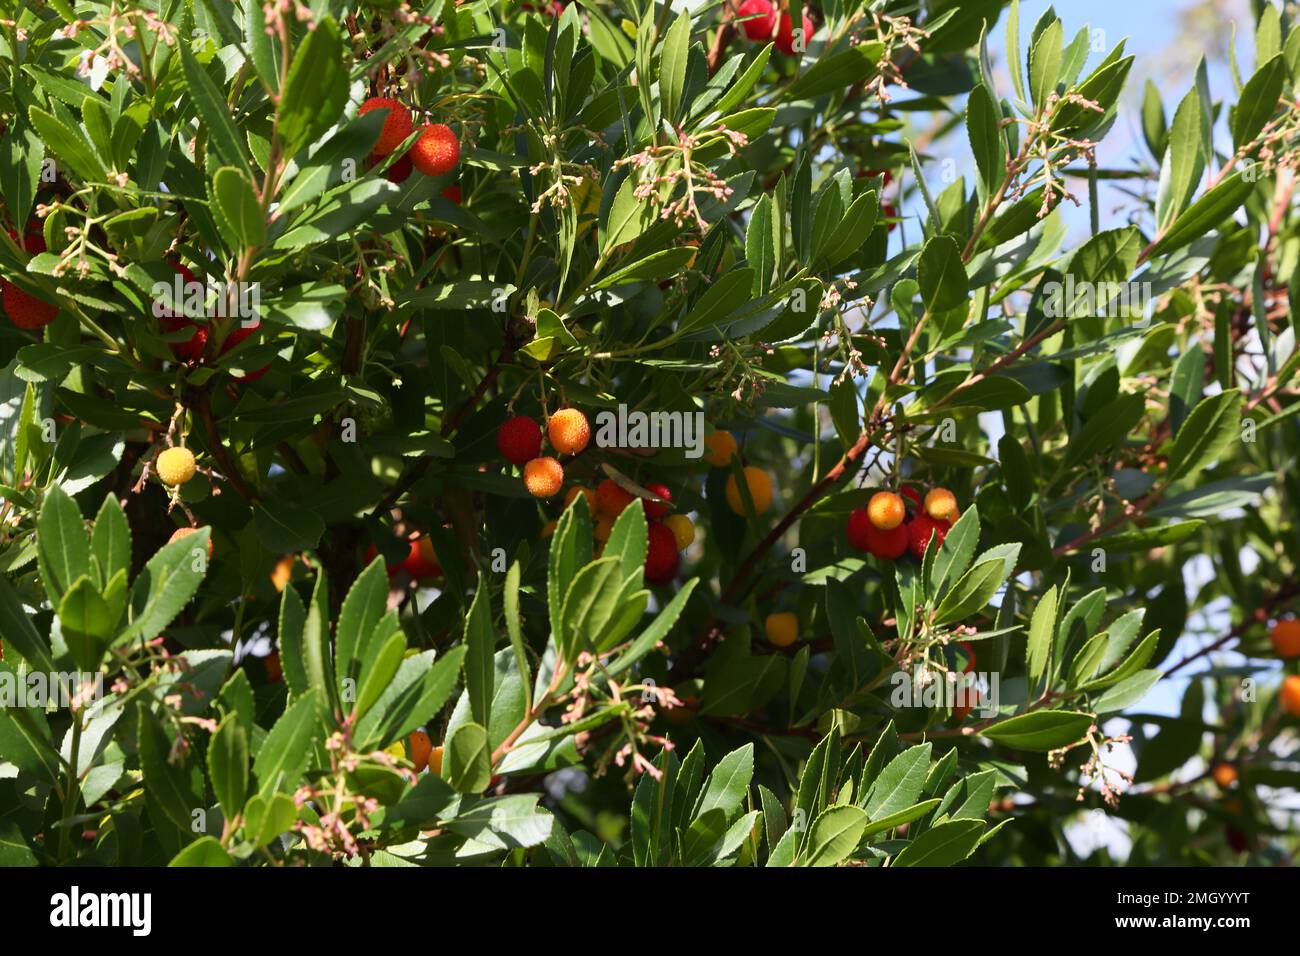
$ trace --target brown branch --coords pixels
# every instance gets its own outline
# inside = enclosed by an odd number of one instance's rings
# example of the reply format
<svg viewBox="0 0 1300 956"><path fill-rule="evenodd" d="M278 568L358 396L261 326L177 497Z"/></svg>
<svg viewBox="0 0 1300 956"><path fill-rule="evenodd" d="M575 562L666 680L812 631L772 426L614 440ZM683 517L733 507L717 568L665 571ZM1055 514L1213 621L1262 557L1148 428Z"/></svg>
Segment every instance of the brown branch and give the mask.
<svg viewBox="0 0 1300 956"><path fill-rule="evenodd" d="M212 412L210 399L207 387L195 389L193 406L198 413L207 441L209 451L213 455L227 480L242 498L250 504L256 502L259 496L256 490L248 483L220 437Z"/></svg>

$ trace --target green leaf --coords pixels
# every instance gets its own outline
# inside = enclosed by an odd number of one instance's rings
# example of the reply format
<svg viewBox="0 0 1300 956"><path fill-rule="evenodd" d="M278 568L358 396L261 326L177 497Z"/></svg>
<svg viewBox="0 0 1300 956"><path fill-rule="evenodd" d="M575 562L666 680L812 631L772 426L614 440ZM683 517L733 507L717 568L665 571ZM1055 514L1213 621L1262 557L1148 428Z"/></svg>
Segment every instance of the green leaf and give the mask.
<svg viewBox="0 0 1300 956"><path fill-rule="evenodd" d="M783 98L787 100L812 99L833 91L846 89L872 76L883 51L883 45L876 41L869 41L846 50L821 57L793 81L785 91Z"/></svg>
<svg viewBox="0 0 1300 956"><path fill-rule="evenodd" d="M92 146L79 129L64 122L55 116L36 107L28 109L28 117L40 139L57 158L82 179L92 182L104 182L108 173Z"/></svg>
<svg viewBox="0 0 1300 956"><path fill-rule="evenodd" d="M999 124L1001 113L996 100L984 84L978 84L968 96L965 119L967 132L985 194L990 194L996 191L1005 175L1006 166L1003 148L1003 138Z"/></svg>
<svg viewBox="0 0 1300 956"><path fill-rule="evenodd" d="M265 223L260 204L251 184L241 172L233 167L226 166L216 171L212 183L212 206L215 217L223 230L231 240L232 249L238 250L243 247L260 245L265 238Z"/></svg>
<svg viewBox="0 0 1300 956"><path fill-rule="evenodd" d="M55 485L48 490L36 523L38 552L42 579L57 600L78 579L89 573L90 550L84 522L77 504L59 486Z"/></svg>
<svg viewBox="0 0 1300 956"><path fill-rule="evenodd" d="M770 289L776 257L776 251L773 243L772 214L772 200L768 194L763 194L753 209L746 231L745 244L745 254L748 267L754 270L754 284L752 288L752 295L763 295Z"/></svg>
<svg viewBox="0 0 1300 956"><path fill-rule="evenodd" d="M1060 74L1063 48L1063 27L1058 18L1054 20L1039 34L1030 47L1029 56L1029 69L1030 91L1034 105L1040 110L1044 108L1049 94L1055 91Z"/></svg>
<svg viewBox="0 0 1300 956"><path fill-rule="evenodd" d="M210 741L207 756L208 771L212 786L225 819L233 820L243 806L248 789L249 775L249 756L247 736L237 714L231 714L224 719Z"/></svg>
<svg viewBox="0 0 1300 956"><path fill-rule="evenodd" d="M205 553L212 529L203 526L193 534L167 544L154 555L134 582L132 603L134 616L130 627L118 637L118 641L144 636L150 638L162 632L181 611L197 591L206 574L208 566L206 560L195 560L194 550Z"/></svg>
<svg viewBox="0 0 1300 956"><path fill-rule="evenodd" d="M98 564L100 572L106 582L119 571L129 571L131 547L131 531L124 512L116 495L110 492L105 499L95 519L90 541L91 554Z"/></svg>
<svg viewBox="0 0 1300 956"><path fill-rule="evenodd" d="M1096 711L1100 715L1121 711L1140 701L1163 676L1157 668L1137 672L1113 685L1093 703Z"/></svg>
<svg viewBox="0 0 1300 956"><path fill-rule="evenodd" d="M254 506L253 525L259 539L267 550L273 553L291 553L297 551L315 549L325 529L323 520L313 512L298 508L278 505L272 509L259 503Z"/></svg>
<svg viewBox="0 0 1300 956"><path fill-rule="evenodd" d="M966 305L969 292L969 282L957 243L951 236L941 235L930 238L922 250L918 265L918 281L923 302L927 311L932 313L945 311Z"/></svg>
<svg viewBox="0 0 1300 956"><path fill-rule="evenodd" d="M1246 179L1242 172L1236 172L1206 193L1181 215L1151 248L1148 258L1156 258L1186 246L1223 222L1241 205L1256 188L1256 184Z"/></svg>
<svg viewBox="0 0 1300 956"><path fill-rule="evenodd" d="M1068 711L1044 711L1022 714L993 724L980 730L980 735L996 743L1004 745L1013 749L1044 752L1056 749L1081 739L1095 719L1091 714Z"/></svg>
<svg viewBox="0 0 1300 956"><path fill-rule="evenodd" d="M1206 398L1197 404L1178 433L1168 457L1168 482L1173 482L1187 479L1221 456L1240 433L1241 393L1235 388Z"/></svg>
<svg viewBox="0 0 1300 956"><path fill-rule="evenodd" d="M1006 577L1004 561L1000 558L979 562L963 575L941 601L935 615L935 624L940 625L951 623L976 613L983 609L1001 586Z"/></svg>
<svg viewBox="0 0 1300 956"><path fill-rule="evenodd" d="M286 157L291 157L323 135L339 117L348 99L348 76L343 57L343 45L338 25L332 17L326 16L318 19L294 55L280 100L278 114L278 130Z"/></svg>
<svg viewBox="0 0 1300 956"><path fill-rule="evenodd" d="M490 748L487 730L480 724L468 722L457 728L447 740L444 756L444 775L453 787L461 793L481 793L489 784L492 772Z"/></svg>
<svg viewBox="0 0 1300 956"><path fill-rule="evenodd" d="M897 867L928 866L934 867L951 866L967 858L979 844L984 828L984 822L980 820L961 819L948 821L923 832L913 840L895 857L892 866Z"/></svg>
<svg viewBox="0 0 1300 956"><path fill-rule="evenodd" d="M1058 603L1059 597L1057 589L1054 585L1040 598L1032 616L1026 650L1027 669L1032 682L1037 683L1045 673L1051 649L1055 644L1058 616Z"/></svg>
<svg viewBox="0 0 1300 956"><path fill-rule="evenodd" d="M116 620L104 598L86 575L82 576L63 595L58 611L63 636L67 641L75 662L83 672L97 672L113 636Z"/></svg>
<svg viewBox="0 0 1300 956"><path fill-rule="evenodd" d="M676 18L668 30L662 46L659 79L659 89L662 111L665 120L672 122L678 118L682 105L682 94L685 81L690 45L692 23L690 13L684 10Z"/></svg>
<svg viewBox="0 0 1300 956"><path fill-rule="evenodd" d="M496 637L492 619L489 591L486 579L481 577L465 621L464 636L467 652L464 664L465 682L473 720L484 727L490 727L492 697L495 684L494 660Z"/></svg>
<svg viewBox="0 0 1300 956"><path fill-rule="evenodd" d="M187 833L192 828L193 811L203 806L190 789L187 772L181 767L169 761L172 743L162 725L155 716L144 707L140 707L137 739L139 758L147 798L151 807L156 807L178 827Z"/></svg>
<svg viewBox="0 0 1300 956"><path fill-rule="evenodd" d="M185 42L176 44L179 50L184 77L187 102L193 103L206 129L211 150L223 165L234 165L251 176L252 172L245 146L231 116L225 97L193 54Z"/></svg>
<svg viewBox="0 0 1300 956"><path fill-rule="evenodd" d="M376 556L352 584L341 606L335 631L335 647L334 664L339 690L344 690L344 681L357 679L360 662L368 656L366 645L386 612L389 582L382 556Z"/></svg>
<svg viewBox="0 0 1300 956"><path fill-rule="evenodd" d="M872 787L863 807L869 818L879 821L913 805L921 794L927 777L932 749L932 743L917 744L891 760L880 773Z"/></svg>
<svg viewBox="0 0 1300 956"><path fill-rule="evenodd" d="M1071 440L1066 452L1064 462L1067 467L1077 465L1100 454L1127 438L1145 413L1145 398L1143 394L1134 392L1120 395L1093 414Z"/></svg>
<svg viewBox="0 0 1300 956"><path fill-rule="evenodd" d="M32 669L52 673L56 671L47 639L36 630L31 618L23 606L23 601L4 574L0 574L0 634L6 648L10 647L20 655Z"/></svg>
<svg viewBox="0 0 1300 956"><path fill-rule="evenodd" d="M1283 86L1288 74L1288 67L1284 57L1279 53L1262 65L1245 85L1238 98L1238 102L1231 122L1233 143L1239 149L1252 142L1278 109Z"/></svg>
<svg viewBox="0 0 1300 956"><path fill-rule="evenodd" d="M253 765L253 771L258 783L258 793L265 799L279 790L297 790L302 773L308 766L312 744L322 731L319 721L319 691L315 686L287 708L271 729L257 752Z"/></svg>
<svg viewBox="0 0 1300 956"><path fill-rule="evenodd" d="M819 815L813 823L808 839L807 850L803 860L804 865L810 867L823 867L836 866L854 852L866 829L868 821L866 812L851 804L829 807Z"/></svg>
<svg viewBox="0 0 1300 956"><path fill-rule="evenodd" d="M188 867L222 868L236 866L233 858L214 836L202 836L197 840L187 845L168 862L169 867Z"/></svg>

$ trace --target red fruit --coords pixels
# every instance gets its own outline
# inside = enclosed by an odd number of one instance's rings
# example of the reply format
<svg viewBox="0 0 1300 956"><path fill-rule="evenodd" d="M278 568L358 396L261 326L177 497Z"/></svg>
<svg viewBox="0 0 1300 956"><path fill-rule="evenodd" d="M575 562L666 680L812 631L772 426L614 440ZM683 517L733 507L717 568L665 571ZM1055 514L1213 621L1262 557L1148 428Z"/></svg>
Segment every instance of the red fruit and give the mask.
<svg viewBox="0 0 1300 956"><path fill-rule="evenodd" d="M898 559L906 552L909 542L908 534L905 526L901 525L889 530L883 530L870 525L866 532L866 550L879 559L892 561Z"/></svg>
<svg viewBox="0 0 1300 956"><path fill-rule="evenodd" d="M665 485L658 483L653 483L643 486L659 498L664 499L663 503L642 499L646 518L652 521L661 519L667 515L670 509L672 498L671 492Z"/></svg>
<svg viewBox="0 0 1300 956"><path fill-rule="evenodd" d="M7 281L0 281L0 295L5 313L13 325L20 328L31 330L42 328L52 322L58 313L58 307L29 294L16 285ZM46 245L40 231L27 233L21 244L29 255L35 255L46 251ZM15 231L9 230L10 237L17 241L18 237Z"/></svg>
<svg viewBox="0 0 1300 956"><path fill-rule="evenodd" d="M357 114L364 115L375 110L385 110L387 114L379 138L372 150L372 155L379 158L389 156L411 134L413 127L411 113L406 107L395 99L380 97L373 97L364 101Z"/></svg>
<svg viewBox="0 0 1300 956"><path fill-rule="evenodd" d="M401 566L413 580L419 581L438 577L442 575L442 570L436 558L431 539L426 537L410 541L409 553Z"/></svg>
<svg viewBox="0 0 1300 956"><path fill-rule="evenodd" d="M173 341L168 343L175 357L182 362L193 362L202 356L207 342L209 331L206 325L201 325L187 318L174 316L164 316L160 319L163 330L169 333L192 329L189 340Z"/></svg>
<svg viewBox="0 0 1300 956"><path fill-rule="evenodd" d="M283 679L282 667L278 651L273 651L263 659L266 676L271 683L280 683Z"/></svg>
<svg viewBox="0 0 1300 956"><path fill-rule="evenodd" d="M457 205L461 205L462 201L462 191L458 184L453 184L442 191L441 196L451 202Z"/></svg>
<svg viewBox="0 0 1300 956"><path fill-rule="evenodd" d="M401 184L409 177L413 169L413 165L409 151L396 160L383 174L387 180L395 184Z"/></svg>
<svg viewBox="0 0 1300 956"><path fill-rule="evenodd" d="M427 176L439 176L452 172L458 165L460 154L460 144L451 128L443 124L428 124L423 127L419 137L412 147L409 154L416 169Z"/></svg>
<svg viewBox="0 0 1300 956"><path fill-rule="evenodd" d="M868 528L872 527L867 509L863 507L855 510L850 513L846 527L846 536L850 546L859 551L867 551L868 547L866 534Z"/></svg>
<svg viewBox="0 0 1300 956"><path fill-rule="evenodd" d="M904 526L907 530L910 548L913 554L920 560L924 557L927 545L933 535L937 536L935 547L941 546L951 525L948 521L937 521L924 514L918 514Z"/></svg>
<svg viewBox="0 0 1300 956"><path fill-rule="evenodd" d="M676 539L672 532L663 524L653 523L648 526L648 547L644 570L645 581L652 584L663 584L673 579L677 573L680 557L676 547Z"/></svg>
<svg viewBox="0 0 1300 956"><path fill-rule="evenodd" d="M4 280L0 285L0 299L5 313L13 325L19 328L31 330L39 329L51 323L58 314L58 307L33 296L14 284Z"/></svg>
<svg viewBox="0 0 1300 956"><path fill-rule="evenodd" d="M774 40L774 44L781 53L788 55L795 55L792 19L789 13L781 14L780 22ZM805 47L814 32L814 25L806 10L802 10L802 40Z"/></svg>
<svg viewBox="0 0 1300 956"><path fill-rule="evenodd" d="M737 17L747 38L753 42L765 42L771 40L776 20L776 10L768 0L745 0L737 10Z"/></svg>
<svg viewBox="0 0 1300 956"><path fill-rule="evenodd" d="M254 333L260 328L260 320L250 326L245 326L242 321L228 335L221 349L221 355L226 354ZM260 368L242 375L233 376L236 381L248 383L258 380L270 370L270 363Z"/></svg>
<svg viewBox="0 0 1300 956"><path fill-rule="evenodd" d="M516 416L503 423L498 432L497 439L498 449L504 458L516 465L522 465L539 456L542 440L541 428L533 419L523 416Z"/></svg>

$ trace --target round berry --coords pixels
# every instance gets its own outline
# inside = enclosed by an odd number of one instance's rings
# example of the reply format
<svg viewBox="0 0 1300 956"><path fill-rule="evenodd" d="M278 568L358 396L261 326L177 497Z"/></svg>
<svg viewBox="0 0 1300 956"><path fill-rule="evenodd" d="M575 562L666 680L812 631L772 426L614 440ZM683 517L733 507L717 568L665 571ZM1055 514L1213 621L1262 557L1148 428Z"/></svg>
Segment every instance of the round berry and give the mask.
<svg viewBox="0 0 1300 956"><path fill-rule="evenodd" d="M535 421L525 416L518 416L509 419L503 423L498 431L497 440L498 449L505 459L516 465L523 465L540 455L542 439L541 429Z"/></svg>
<svg viewBox="0 0 1300 956"><path fill-rule="evenodd" d="M379 138L372 150L372 155L381 158L390 155L413 132L413 122L409 109L395 99L383 97L373 97L366 100L358 110L358 115L363 115L376 110L383 110L387 112Z"/></svg>
<svg viewBox="0 0 1300 956"><path fill-rule="evenodd" d="M408 737L408 744L410 752L410 758L417 773L421 772L427 768L433 748L432 741L427 732L420 730L415 730Z"/></svg>
<svg viewBox="0 0 1300 956"><path fill-rule="evenodd" d="M939 521L953 521L957 515L957 505L955 497L952 492L945 488L932 488L926 495L924 501L924 508L929 517Z"/></svg>
<svg viewBox="0 0 1300 956"><path fill-rule="evenodd" d="M175 530L168 540L169 544L187 537L197 532L200 529L192 527L182 527ZM210 535L207 544L207 556L209 560L213 557L214 547L212 539Z"/></svg>
<svg viewBox="0 0 1300 956"><path fill-rule="evenodd" d="M563 466L553 457L540 457L527 462L524 467L524 481L527 489L534 497L548 498L558 494L563 485L564 475Z"/></svg>
<svg viewBox="0 0 1300 956"><path fill-rule="evenodd" d="M793 32L792 19L789 13L782 13L774 41L777 50L786 55L793 55L797 52L801 53L815 32L814 25L806 10L801 10L802 32L800 49L796 52Z"/></svg>
<svg viewBox="0 0 1300 956"><path fill-rule="evenodd" d="M635 497L611 479L604 479L598 485L596 489L597 508L600 513L613 519L620 515L624 509L634 501Z"/></svg>
<svg viewBox="0 0 1300 956"><path fill-rule="evenodd" d="M695 527L689 516L677 514L678 515L670 515L664 519L663 524L673 533L678 551L683 551L691 545L695 538Z"/></svg>
<svg viewBox="0 0 1300 956"><path fill-rule="evenodd" d="M868 515L873 525L880 530L893 530L902 524L906 516L904 503L900 496L892 492L882 491L873 495L867 506Z"/></svg>
<svg viewBox="0 0 1300 956"><path fill-rule="evenodd" d="M739 446L733 434L724 430L719 430L706 435L704 439L706 450L704 457L708 464L713 467L724 468L729 466Z"/></svg>
<svg viewBox="0 0 1300 956"><path fill-rule="evenodd" d="M645 580L652 584L663 584L673 579L677 572L680 559L673 533L662 524L655 523L648 526L648 546L644 569Z"/></svg>
<svg viewBox="0 0 1300 956"><path fill-rule="evenodd" d="M753 42L765 42L771 39L776 22L776 12L770 0L745 0L737 10L736 18L740 23L747 38Z"/></svg>
<svg viewBox="0 0 1300 956"><path fill-rule="evenodd" d="M776 647L787 647L793 644L797 640L800 628L797 616L790 612L777 612L767 616L765 622L765 632L767 640Z"/></svg>
<svg viewBox="0 0 1300 956"><path fill-rule="evenodd" d="M767 473L755 466L746 466L743 471L750 498L756 514L763 514L771 507L773 499L773 484ZM725 489L726 500L733 513L742 516L746 515L744 503L734 474L728 479Z"/></svg>
<svg viewBox="0 0 1300 956"><path fill-rule="evenodd" d="M1300 656L1300 620L1294 619L1284 619L1278 621L1270 632L1270 640L1275 652L1279 657L1288 659Z"/></svg>
<svg viewBox="0 0 1300 956"><path fill-rule="evenodd" d="M428 176L440 176L451 172L457 167L460 156L460 144L451 128L443 124L427 124L422 129L419 137L415 142L410 151L412 162L416 169Z"/></svg>
<svg viewBox="0 0 1300 956"><path fill-rule="evenodd" d="M572 408L559 409L547 421L547 435L551 445L558 454L577 454L585 449L591 437L591 430L587 418L580 410Z"/></svg>
<svg viewBox="0 0 1300 956"><path fill-rule="evenodd" d="M649 499L642 499L644 510L647 518L653 521L663 519L668 513L671 506L672 496L670 490L664 485L660 483L653 483L643 486L663 501L653 501Z"/></svg>
<svg viewBox="0 0 1300 956"><path fill-rule="evenodd" d="M178 446L164 450L156 459L156 470L159 477L165 484L172 486L178 486L186 483L192 479L196 473L196 461L193 453L186 448Z"/></svg>

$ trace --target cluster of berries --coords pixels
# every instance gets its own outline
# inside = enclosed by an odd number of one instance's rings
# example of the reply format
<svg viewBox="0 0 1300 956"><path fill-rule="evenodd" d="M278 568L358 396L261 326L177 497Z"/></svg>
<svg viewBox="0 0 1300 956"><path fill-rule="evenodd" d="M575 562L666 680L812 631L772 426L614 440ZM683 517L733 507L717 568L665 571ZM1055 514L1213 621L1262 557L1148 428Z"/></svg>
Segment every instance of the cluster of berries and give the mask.
<svg viewBox="0 0 1300 956"><path fill-rule="evenodd" d="M189 338L168 342L173 355L179 362L194 363L201 359L205 351L210 331L210 326L183 315L178 315L170 310L164 310L160 317L160 324L165 333L177 333L190 330ZM260 320L246 326L242 321L231 330L221 347L219 355L225 355L260 329ZM200 282L188 267L179 263L169 262L170 267L182 278L186 286ZM270 370L270 364L234 378L238 381L248 383L258 380Z"/></svg>
<svg viewBox="0 0 1300 956"><path fill-rule="evenodd" d="M737 17L747 38L753 42L763 43L771 41L780 52L786 55L795 55L793 20L788 12L778 13L776 7L768 0L744 0L737 10ZM804 43L814 34L815 28L805 6L801 11L802 36Z"/></svg>
<svg viewBox="0 0 1300 956"><path fill-rule="evenodd" d="M874 494L866 507L854 510L849 516L846 533L850 546L884 560L895 561L909 551L918 559L922 559L932 537L936 539L935 547L941 546L948 531L960 515L954 494L945 488L933 488L923 498L914 488L902 488L899 493L883 491ZM912 503L913 515L909 518L904 498Z"/></svg>
<svg viewBox="0 0 1300 956"><path fill-rule="evenodd" d="M640 498L648 521L649 543L645 567L645 579L652 584L662 584L675 578L679 565L681 552L694 541L694 526L686 515L669 515L672 498L671 491L664 484L652 483L644 486L655 498ZM542 430L535 420L525 416L515 416L503 423L497 434L498 450L507 461L522 466L525 486L534 497L551 498L559 493L564 483L564 469L557 457L541 456ZM563 504L568 507L579 494L583 495L595 520L594 537L603 544L609 538L616 518L638 497L611 479L601 480L594 491L580 486L570 487ZM560 455L576 455L585 449L592 437L588 418L579 409L563 408L551 415L546 424L546 437L553 450ZM543 528L543 537L554 531L554 521Z"/></svg>
<svg viewBox="0 0 1300 956"><path fill-rule="evenodd" d="M58 313L58 307L31 295L15 284L5 280L0 280L0 300L6 315L14 326L28 330L40 329L52 322ZM45 252L47 247L37 222L28 225L28 234L21 240L24 249L30 256ZM14 241L18 241L17 232L10 230L9 235Z"/></svg>
<svg viewBox="0 0 1300 956"><path fill-rule="evenodd" d="M434 177L450 173L456 169L460 156L460 144L453 130L445 124L432 123L422 126L418 137L405 153L386 170L385 177L393 183L403 183L414 169L427 176ZM397 100L386 97L373 97L366 100L359 109L359 115L382 109L387 114L379 137L371 153L372 159L379 161L389 157L414 131L414 123L410 110ZM442 192L444 197L458 204L461 198L459 186L453 185Z"/></svg>

